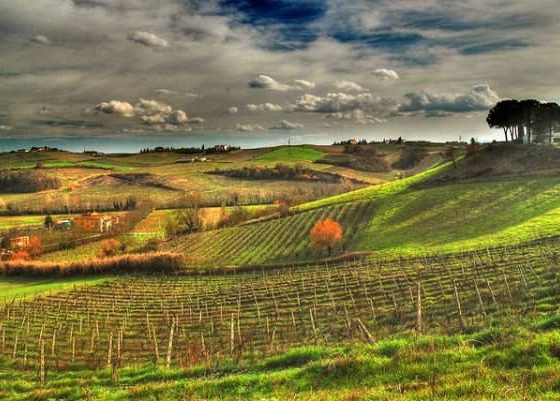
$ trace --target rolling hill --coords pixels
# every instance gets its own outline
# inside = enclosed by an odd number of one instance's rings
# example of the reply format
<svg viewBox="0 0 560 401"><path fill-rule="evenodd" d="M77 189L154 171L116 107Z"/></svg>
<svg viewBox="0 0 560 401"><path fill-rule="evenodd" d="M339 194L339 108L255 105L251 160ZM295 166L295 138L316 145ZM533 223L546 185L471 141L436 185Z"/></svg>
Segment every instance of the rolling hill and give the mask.
<svg viewBox="0 0 560 401"><path fill-rule="evenodd" d="M526 379L520 399L557 399L555 389L559 373L558 290L560 243L556 237L560 226L560 180L555 162L556 149L491 146L470 157L438 165L413 176L306 203L292 209L289 215L232 227L176 237L164 242L162 248L183 253L189 268L168 276L145 274L65 277L55 280L24 277L0 279L0 291L6 293L0 306L0 398L15 400L40 399L213 399L217 400L266 399L350 400L511 399L512 384ZM346 234L335 255L360 252L360 260L319 260L327 255L309 249L309 229L326 216L340 221ZM142 232L161 231L161 221L173 217L173 211L155 211L137 228ZM57 260L96 255L98 243L50 254ZM530 173L520 174L519 163L548 151L551 163L533 163ZM46 375L46 384L38 386L41 375Z"/></svg>
<svg viewBox="0 0 560 401"><path fill-rule="evenodd" d="M364 224L370 220L372 210L370 202L355 202L350 204L333 206L257 223L188 235L170 240L164 244L163 249L183 253L189 266L238 266L277 263L287 263L327 256L310 250L309 231L316 222L325 218L332 218L340 222L346 235L344 241L334 250L338 252L344 252L354 239L354 235L364 230Z"/></svg>
<svg viewBox="0 0 560 401"><path fill-rule="evenodd" d="M192 235L170 242L165 248L184 252L191 264L221 264L237 266L249 264L267 264L282 260L308 260L317 256L309 251L308 232L314 223L326 216L340 219L347 233L343 245L337 252L370 252L387 255L411 255L444 252L456 252L530 241L560 234L560 179L556 173L558 168L554 156L559 156L560 150L506 145L489 145L476 155L453 162L447 162L410 177L302 204L294 208L296 215L268 222ZM537 165L527 174L517 175L520 160L532 160L545 153L551 162ZM369 213L361 215L359 224L346 222L365 203ZM353 212L338 214L337 210ZM481 169L487 173L481 175L477 172Z"/></svg>

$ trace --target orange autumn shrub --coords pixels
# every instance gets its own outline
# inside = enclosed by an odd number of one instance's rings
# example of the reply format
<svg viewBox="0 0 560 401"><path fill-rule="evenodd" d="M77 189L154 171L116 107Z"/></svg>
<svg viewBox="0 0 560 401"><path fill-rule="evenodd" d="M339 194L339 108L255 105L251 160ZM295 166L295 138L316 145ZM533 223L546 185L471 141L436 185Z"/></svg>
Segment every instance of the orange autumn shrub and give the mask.
<svg viewBox="0 0 560 401"><path fill-rule="evenodd" d="M36 257L42 254L42 242L40 237L36 235L31 237L29 243L26 248L27 253L32 257Z"/></svg>
<svg viewBox="0 0 560 401"><path fill-rule="evenodd" d="M115 239L111 238L101 241L99 253L99 257L102 258L113 256L115 256L118 251L123 249L123 246L121 242Z"/></svg>
<svg viewBox="0 0 560 401"><path fill-rule="evenodd" d="M343 235L343 230L339 222L332 219L325 219L317 222L310 232L311 245L315 248L324 249L328 249L328 255L330 256L332 251L332 247L341 242Z"/></svg>
<svg viewBox="0 0 560 401"><path fill-rule="evenodd" d="M29 261L32 259L30 254L26 251L21 249L19 250L18 250L11 255L11 260L14 261Z"/></svg>

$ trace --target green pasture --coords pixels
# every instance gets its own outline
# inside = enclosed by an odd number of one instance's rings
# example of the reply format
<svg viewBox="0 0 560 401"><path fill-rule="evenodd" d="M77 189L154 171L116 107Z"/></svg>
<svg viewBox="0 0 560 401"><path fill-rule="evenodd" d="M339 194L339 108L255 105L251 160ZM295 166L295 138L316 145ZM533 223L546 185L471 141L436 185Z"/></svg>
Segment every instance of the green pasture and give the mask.
<svg viewBox="0 0 560 401"><path fill-rule="evenodd" d="M313 149L297 146L282 147L263 154L256 157L252 160L259 161L289 162L313 162L323 157L324 153Z"/></svg>

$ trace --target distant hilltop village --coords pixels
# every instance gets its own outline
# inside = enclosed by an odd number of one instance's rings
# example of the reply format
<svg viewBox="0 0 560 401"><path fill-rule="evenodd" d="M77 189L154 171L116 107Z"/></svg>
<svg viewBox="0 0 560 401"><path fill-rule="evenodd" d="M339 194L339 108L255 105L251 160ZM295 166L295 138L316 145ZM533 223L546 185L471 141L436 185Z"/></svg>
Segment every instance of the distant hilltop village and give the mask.
<svg viewBox="0 0 560 401"><path fill-rule="evenodd" d="M55 147L43 146L36 146L29 148L25 148L19 149L15 151L11 151L10 153L22 152L27 153L32 153L53 152L66 152L66 151Z"/></svg>
<svg viewBox="0 0 560 401"><path fill-rule="evenodd" d="M140 153L151 153L172 152L184 154L190 154L205 153L209 154L216 153L225 153L238 150L241 150L241 147L237 147L225 144L218 144L208 148L203 145L199 148L193 147L187 148L183 148L165 147L159 146L152 149L148 148L140 150Z"/></svg>
<svg viewBox="0 0 560 401"><path fill-rule="evenodd" d="M338 141L334 141L333 144L334 146L339 145L368 145L383 144L400 145L404 144L416 146L441 146L442 144L447 145L466 145L467 141L463 141L461 137L456 141L437 142L426 140L406 140L402 137L399 137L395 139L392 138L379 140L378 141L374 140L360 139L360 140L353 138L345 140Z"/></svg>

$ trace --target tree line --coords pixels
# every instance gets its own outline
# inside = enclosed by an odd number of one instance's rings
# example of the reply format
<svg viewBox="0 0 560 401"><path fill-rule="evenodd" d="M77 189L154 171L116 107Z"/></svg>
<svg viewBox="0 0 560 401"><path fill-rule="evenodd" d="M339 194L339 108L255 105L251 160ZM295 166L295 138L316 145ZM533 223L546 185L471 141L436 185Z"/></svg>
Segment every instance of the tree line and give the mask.
<svg viewBox="0 0 560 401"><path fill-rule="evenodd" d="M0 171L0 193L32 193L46 190L59 189L61 186L61 180L57 177L52 177L36 171L12 171L7 170L3 171Z"/></svg>
<svg viewBox="0 0 560 401"><path fill-rule="evenodd" d="M557 103L551 102L543 103L535 99L517 100L512 99L500 101L488 113L486 120L490 128L499 128L503 129L506 142L510 141L520 143L548 143L552 144L554 140L554 133L559 131L560 127L560 107Z"/></svg>

